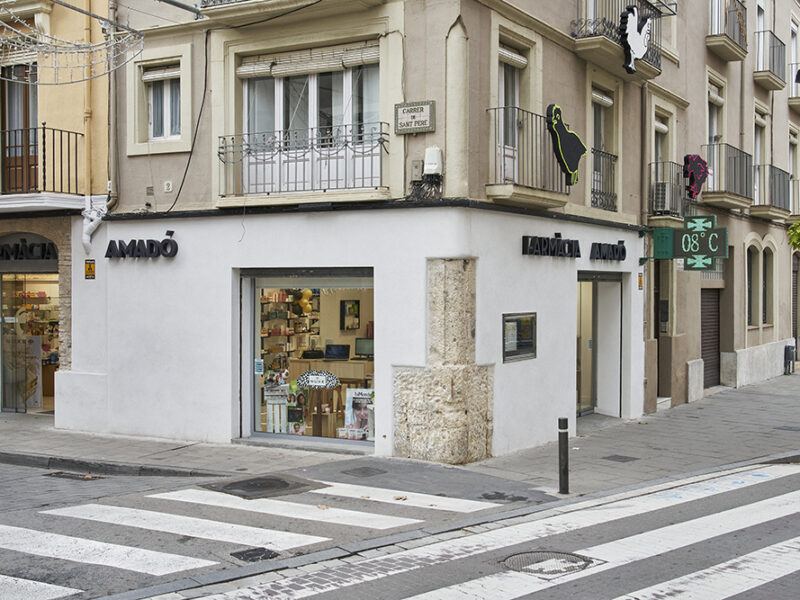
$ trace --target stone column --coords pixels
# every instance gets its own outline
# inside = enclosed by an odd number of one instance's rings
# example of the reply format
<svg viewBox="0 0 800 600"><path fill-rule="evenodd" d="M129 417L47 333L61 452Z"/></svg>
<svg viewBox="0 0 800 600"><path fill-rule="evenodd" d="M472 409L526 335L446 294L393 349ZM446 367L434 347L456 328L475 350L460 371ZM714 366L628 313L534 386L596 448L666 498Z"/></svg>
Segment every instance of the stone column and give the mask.
<svg viewBox="0 0 800 600"><path fill-rule="evenodd" d="M483 459L491 455L492 424L492 368L475 364L475 305L476 259L429 259L427 268L428 296L428 347L427 366L423 368L395 368L393 384L394 396L394 454L398 456L454 464L460 464Z"/></svg>

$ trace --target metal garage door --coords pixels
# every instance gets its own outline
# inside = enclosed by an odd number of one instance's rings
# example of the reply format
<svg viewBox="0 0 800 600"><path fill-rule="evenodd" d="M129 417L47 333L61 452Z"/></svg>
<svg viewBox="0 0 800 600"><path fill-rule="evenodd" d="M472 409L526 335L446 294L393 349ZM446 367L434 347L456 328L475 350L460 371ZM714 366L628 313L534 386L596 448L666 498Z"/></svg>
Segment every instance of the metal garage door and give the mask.
<svg viewBox="0 0 800 600"><path fill-rule="evenodd" d="M704 387L706 388L720 384L720 342L719 299L720 295L718 289L701 289L701 356L704 362Z"/></svg>

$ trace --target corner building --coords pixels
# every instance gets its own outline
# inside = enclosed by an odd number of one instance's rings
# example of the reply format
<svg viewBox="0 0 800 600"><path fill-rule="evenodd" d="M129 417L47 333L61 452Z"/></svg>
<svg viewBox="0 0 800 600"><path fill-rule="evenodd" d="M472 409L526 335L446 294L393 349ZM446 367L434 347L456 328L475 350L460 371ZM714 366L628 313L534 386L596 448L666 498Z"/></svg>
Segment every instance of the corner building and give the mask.
<svg viewBox="0 0 800 600"><path fill-rule="evenodd" d="M94 235L90 254L74 244L72 262L97 261L94 281L73 270L73 357L71 370L58 372L57 427L181 439L357 447L365 452L461 464L556 440L558 417L567 417L573 434L577 418L593 412L628 419L658 409L660 375L671 403L686 402L702 347L699 332L701 290L722 289L721 318L742 319L742 278L744 243L757 247L759 262L771 247L774 327L749 331L720 324L720 354L769 345L789 337L789 288L777 275L790 269L784 223L685 199L683 178L673 180L677 209L660 210L651 163L676 163L705 144L707 66L714 62L697 15L660 3L636 2L640 15L653 19L649 49L628 74L617 29L624 3L460 1L273 2L206 0L201 17L162 5L156 18L120 7L120 18L146 33L145 50L116 77L118 202ZM682 271L671 261L651 262L653 218L669 223L688 211L717 213L733 248L717 280ZM558 154L546 120L549 105L561 107ZM738 133L739 110L729 108L719 123ZM668 299L666 332L652 320L663 298ZM726 98L739 82L729 77Z"/></svg>

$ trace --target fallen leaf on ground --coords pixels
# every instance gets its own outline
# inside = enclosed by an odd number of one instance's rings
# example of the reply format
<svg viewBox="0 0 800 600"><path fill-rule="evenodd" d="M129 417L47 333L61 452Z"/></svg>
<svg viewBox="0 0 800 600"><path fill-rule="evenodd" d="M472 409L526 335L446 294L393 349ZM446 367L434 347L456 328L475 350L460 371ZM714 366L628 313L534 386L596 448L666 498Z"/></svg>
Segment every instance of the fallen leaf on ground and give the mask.
<svg viewBox="0 0 800 600"><path fill-rule="evenodd" d="M318 507L317 508L322 510L326 510L329 509L329 506L321 504L316 506Z"/></svg>
<svg viewBox="0 0 800 600"><path fill-rule="evenodd" d="M394 499L397 500L407 500L407 496L395 496Z"/></svg>

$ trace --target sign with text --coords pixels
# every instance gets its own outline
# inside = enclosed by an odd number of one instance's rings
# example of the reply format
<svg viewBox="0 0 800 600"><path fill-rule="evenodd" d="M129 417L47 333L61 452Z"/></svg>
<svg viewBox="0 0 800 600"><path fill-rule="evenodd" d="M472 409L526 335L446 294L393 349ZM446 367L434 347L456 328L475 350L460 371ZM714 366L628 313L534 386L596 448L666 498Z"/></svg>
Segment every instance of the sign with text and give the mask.
<svg viewBox="0 0 800 600"><path fill-rule="evenodd" d="M715 258L728 258L728 248L727 227L716 227L716 216L693 216L684 218L684 229L658 228L654 230L654 259L684 259L684 270L713 270L715 266Z"/></svg>
<svg viewBox="0 0 800 600"><path fill-rule="evenodd" d="M96 273L96 267L94 259L85 259L85 279L90 280L95 279Z"/></svg>
<svg viewBox="0 0 800 600"><path fill-rule="evenodd" d="M430 132L435 131L435 101L432 100L395 104L395 134L404 134Z"/></svg>

